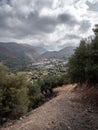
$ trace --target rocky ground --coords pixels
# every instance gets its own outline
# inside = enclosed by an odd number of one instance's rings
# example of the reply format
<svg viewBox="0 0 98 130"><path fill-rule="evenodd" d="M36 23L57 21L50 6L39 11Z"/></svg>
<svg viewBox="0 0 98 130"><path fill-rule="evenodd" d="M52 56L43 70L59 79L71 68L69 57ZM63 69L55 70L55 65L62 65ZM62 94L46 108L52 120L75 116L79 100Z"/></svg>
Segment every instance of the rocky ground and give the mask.
<svg viewBox="0 0 98 130"><path fill-rule="evenodd" d="M29 115L19 119L21 120L16 121L13 123L9 123L5 125L0 129L2 130L98 130L98 113L97 109L95 110L91 109L90 106L83 105L81 101L81 93L77 91L76 93L75 89L74 91L75 85L68 85L66 86L60 87L54 90L54 91L58 92L58 95L38 108L29 113Z"/></svg>

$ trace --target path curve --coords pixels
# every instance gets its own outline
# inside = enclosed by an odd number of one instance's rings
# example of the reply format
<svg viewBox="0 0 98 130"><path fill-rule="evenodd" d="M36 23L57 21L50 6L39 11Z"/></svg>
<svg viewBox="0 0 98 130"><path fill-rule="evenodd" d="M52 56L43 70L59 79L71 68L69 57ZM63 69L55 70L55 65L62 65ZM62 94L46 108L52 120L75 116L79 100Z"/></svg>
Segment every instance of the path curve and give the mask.
<svg viewBox="0 0 98 130"><path fill-rule="evenodd" d="M54 91L58 92L58 95L38 108L29 113L31 114L30 115L23 119L15 122L15 124L11 124L11 125L5 128L1 128L1 130L98 130L98 113L89 113L86 109L79 101L79 99L80 95L77 93L73 91L75 85L68 85L66 86L60 87L55 89Z"/></svg>

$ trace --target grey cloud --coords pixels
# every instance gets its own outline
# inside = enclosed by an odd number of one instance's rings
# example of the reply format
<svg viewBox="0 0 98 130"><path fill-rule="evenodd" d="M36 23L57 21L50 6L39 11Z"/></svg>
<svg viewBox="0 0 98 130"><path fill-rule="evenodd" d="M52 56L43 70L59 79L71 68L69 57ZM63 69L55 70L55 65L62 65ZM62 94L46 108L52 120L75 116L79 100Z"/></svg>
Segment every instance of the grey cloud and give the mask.
<svg viewBox="0 0 98 130"><path fill-rule="evenodd" d="M65 43L58 46L58 47L62 49L63 48L70 46L74 47L75 45L77 48L78 44L76 41L72 41L72 40L68 42L65 42ZM77 43L77 44L76 45L76 43Z"/></svg>
<svg viewBox="0 0 98 130"><path fill-rule="evenodd" d="M54 42L57 43L61 43L63 41L67 41L67 43L65 44L58 45L60 49L60 46L62 48L67 45L68 47L70 44L70 42L71 44L77 41L78 39L78 42L81 38L81 36L74 34L67 33L69 34L65 34L65 36ZM71 42L69 40L71 39Z"/></svg>
<svg viewBox="0 0 98 130"><path fill-rule="evenodd" d="M80 39L81 37L75 34L66 34L65 37L65 39Z"/></svg>
<svg viewBox="0 0 98 130"><path fill-rule="evenodd" d="M57 16L59 17L53 16L55 17L51 16L41 16L40 17L39 12L35 11L36 12L32 12L27 16L29 17L25 18L23 23L25 24L25 29L27 29L27 32L31 34L44 33L53 33L51 32L55 31L56 26L58 26L60 24L66 24L70 26L72 25L73 26L77 24L79 24L79 23L75 18L75 17L70 14L61 14Z"/></svg>
<svg viewBox="0 0 98 130"><path fill-rule="evenodd" d="M28 17L27 21L31 28L38 32L44 32L48 33L53 32L57 24L56 19L52 17L46 16L39 16L39 15L36 11L35 15L34 13L31 13Z"/></svg>
<svg viewBox="0 0 98 130"><path fill-rule="evenodd" d="M54 18L48 16L44 17L40 17L38 12L34 11L36 12L31 12L28 16L28 17L21 16L16 13L15 14L11 13L14 11L10 12L5 11L7 12L5 12L4 8L0 7L0 33L2 28L2 34L6 35L5 34L5 31L6 33L8 29L8 34L6 34L7 36L10 35L11 32L13 32L13 36L17 37L20 36L18 37L29 35L33 35L39 33L52 33L50 32L54 31L55 28L57 23L56 22ZM16 35L16 36L14 35L15 33Z"/></svg>
<svg viewBox="0 0 98 130"><path fill-rule="evenodd" d="M41 35L42 33L46 34L51 33L54 31L55 31L57 25L58 26L60 24L66 24L70 26L74 26L79 23L78 22L74 16L68 13L59 14L57 17L55 15L54 17L50 16L40 16L40 9L44 7L42 6L51 6L52 4L52 2L50 1L43 0L43 2L40 2L40 0L34 0L32 4L32 0L23 0L19 1L15 0L1 0L2 5L0 7L0 28L2 29L2 33L7 35L8 36L12 36L13 33L13 37L18 38L22 38L27 36L28 35ZM31 4L32 5L33 5L32 7L34 7L33 10L29 10L29 12L25 13L23 13L25 8L25 6L29 8L29 5L31 9ZM35 7L33 6L36 5ZM22 10L23 8L23 12Z"/></svg>
<svg viewBox="0 0 98 130"><path fill-rule="evenodd" d="M48 34L52 33L56 31L56 27L62 25L60 24L64 24L64 25L72 28L73 31L74 26L80 26L80 30L85 32L89 29L91 25L89 21L86 20L78 21L75 16L67 12L60 14L58 12L57 16L48 16L50 15L45 16L41 16L40 13L41 9L42 9L45 7L51 8L52 10L52 0L18 0L0 0L0 35L1 39L3 37L11 39L11 38L16 39L21 39L21 40L25 38L25 39L29 37L29 38L31 37L40 41L39 39L40 39L44 40L46 35L48 38ZM74 34L68 34L63 38L65 39L60 39L59 42L63 40L70 39L74 40L75 39L79 39L79 37ZM69 33L69 30L67 30L67 33ZM56 41L54 44L55 47L56 43ZM57 41L57 39L54 40Z"/></svg>
<svg viewBox="0 0 98 130"><path fill-rule="evenodd" d="M70 25L73 25L71 26L78 24L78 20L76 20L76 18L72 15L68 13L62 13L64 14L60 14L58 17L59 22L62 23Z"/></svg>
<svg viewBox="0 0 98 130"><path fill-rule="evenodd" d="M10 24L12 27L10 20L11 20L13 15L12 14L11 9L9 5L3 5L5 6L1 6L0 9L0 31L3 35L3 32L5 36L5 32L7 32L10 28ZM10 32L9 31L9 33L10 33Z"/></svg>
<svg viewBox="0 0 98 130"><path fill-rule="evenodd" d="M42 9L44 7L50 7L51 8L53 3L52 0L51 1L47 0L49 1L45 0L40 1L42 0L35 0L35 6L36 4L38 9Z"/></svg>
<svg viewBox="0 0 98 130"><path fill-rule="evenodd" d="M20 15L18 11L17 13L17 8L13 8L13 7L7 4L6 4L2 7L1 5L0 10L0 28L2 29L2 33L6 34L8 36L12 36L13 33L13 37L17 38L21 38L22 36L22 38L28 35L37 35L43 33L53 33L51 32L55 31L56 26L60 24L66 24L70 26L73 25L77 24L77 22L75 18L70 14L61 14L57 16L59 17L53 16L55 17L49 16L40 16L38 11L34 10L35 11L29 12L29 14L25 17L24 15Z"/></svg>
<svg viewBox="0 0 98 130"><path fill-rule="evenodd" d="M89 20L85 20L81 21L79 30L82 32L87 32L91 26L91 24Z"/></svg>
<svg viewBox="0 0 98 130"><path fill-rule="evenodd" d="M98 12L98 2L94 3L89 3L91 2L87 1L87 4L89 8L88 10Z"/></svg>

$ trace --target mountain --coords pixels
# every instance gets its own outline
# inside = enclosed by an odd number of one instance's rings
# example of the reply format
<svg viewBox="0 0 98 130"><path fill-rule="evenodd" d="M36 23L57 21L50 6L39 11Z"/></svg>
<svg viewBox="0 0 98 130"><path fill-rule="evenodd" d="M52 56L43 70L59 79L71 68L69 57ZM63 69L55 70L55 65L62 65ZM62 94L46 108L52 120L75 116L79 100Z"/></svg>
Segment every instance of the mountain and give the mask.
<svg viewBox="0 0 98 130"><path fill-rule="evenodd" d="M74 52L75 47L71 46L67 47L66 47L62 49L59 51L50 51L46 52L39 57L42 59L48 58L46 59L51 58L60 58L64 57L67 58L73 54Z"/></svg>
<svg viewBox="0 0 98 130"><path fill-rule="evenodd" d="M67 58L72 54L73 54L75 47L69 46L71 47L67 47L59 51L51 51L51 52L46 50L44 47L40 46L33 46L25 44L19 44L14 42L10 42L6 43L0 42L0 62L2 62L8 66L8 67L13 68L22 68L26 66L31 63L37 61L35 62L42 60L40 59L56 58L60 58L64 57Z"/></svg>
<svg viewBox="0 0 98 130"><path fill-rule="evenodd" d="M26 44L21 44L26 47L31 48L37 51L38 54L42 54L48 51L47 50L47 49L39 45L40 46L34 46Z"/></svg>
<svg viewBox="0 0 98 130"><path fill-rule="evenodd" d="M41 46L35 46L35 49L41 54L45 53L46 51L47 53L47 49Z"/></svg>
<svg viewBox="0 0 98 130"><path fill-rule="evenodd" d="M43 49L45 48L39 47L34 47L30 45L24 44L18 44L14 42L8 42L10 43L5 42L7 43L0 42L0 61L5 62L3 63L10 67L20 67L20 66L22 67L30 63L35 61L37 58L38 57L47 50Z"/></svg>

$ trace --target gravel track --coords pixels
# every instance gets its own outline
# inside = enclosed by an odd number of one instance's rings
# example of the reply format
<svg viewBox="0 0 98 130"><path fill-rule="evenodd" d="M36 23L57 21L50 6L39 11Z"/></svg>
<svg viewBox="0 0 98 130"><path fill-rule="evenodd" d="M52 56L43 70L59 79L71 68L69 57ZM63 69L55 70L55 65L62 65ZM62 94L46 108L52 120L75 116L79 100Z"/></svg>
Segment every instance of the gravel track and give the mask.
<svg viewBox="0 0 98 130"><path fill-rule="evenodd" d="M36 109L31 112L30 113L27 117L20 119L22 120L15 121L15 123L11 124L8 126L2 127L1 130L98 130L98 112L94 111L93 112L87 111L87 108L80 103L80 100L81 94L74 91L73 92L75 85L68 85L66 86L60 87L55 89L54 91L58 92L58 95L52 99Z"/></svg>

